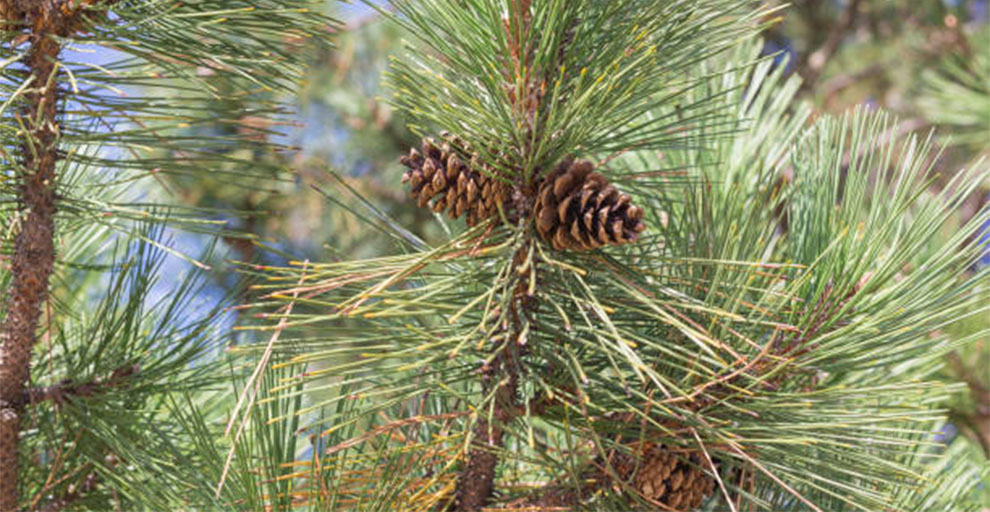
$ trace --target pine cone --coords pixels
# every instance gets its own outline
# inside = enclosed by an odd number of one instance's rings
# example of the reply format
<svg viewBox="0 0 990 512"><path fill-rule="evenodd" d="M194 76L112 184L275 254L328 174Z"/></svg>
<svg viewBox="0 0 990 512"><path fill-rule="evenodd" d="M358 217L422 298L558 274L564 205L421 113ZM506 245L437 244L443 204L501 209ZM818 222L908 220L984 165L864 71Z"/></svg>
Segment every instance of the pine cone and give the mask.
<svg viewBox="0 0 990 512"><path fill-rule="evenodd" d="M538 192L535 210L538 233L556 249L588 250L607 245L615 245L632 242L645 227L642 208L630 204L630 195L620 193L603 175L593 171L593 164L588 161L567 159L557 166L542 182Z"/></svg>
<svg viewBox="0 0 990 512"><path fill-rule="evenodd" d="M678 454L660 445L653 445L645 453L633 483L636 490L648 499L659 502L679 511L691 511L699 507L714 491L715 481L701 469L701 457L696 453Z"/></svg>
<svg viewBox="0 0 990 512"><path fill-rule="evenodd" d="M25 13L18 7L16 0L0 0L0 26L0 30L12 31L21 29L25 20Z"/></svg>
<svg viewBox="0 0 990 512"><path fill-rule="evenodd" d="M66 36L71 36L83 32L88 22L105 22L107 19L108 8L118 1L115 0L71 0L61 4L61 9L63 20L62 34ZM95 10L93 6L100 6Z"/></svg>
<svg viewBox="0 0 990 512"><path fill-rule="evenodd" d="M438 147L433 139L424 139L421 153L414 148L399 160L408 168L401 181L410 184L412 197L417 198L419 207L429 206L437 213L445 211L455 219L464 213L468 226L474 226L480 221L498 214L498 205L507 203L511 190L510 185L492 177L494 171L481 163L477 152L472 155L470 163L464 163L452 146L451 142L466 150L467 146L454 136L443 134L447 139Z"/></svg>

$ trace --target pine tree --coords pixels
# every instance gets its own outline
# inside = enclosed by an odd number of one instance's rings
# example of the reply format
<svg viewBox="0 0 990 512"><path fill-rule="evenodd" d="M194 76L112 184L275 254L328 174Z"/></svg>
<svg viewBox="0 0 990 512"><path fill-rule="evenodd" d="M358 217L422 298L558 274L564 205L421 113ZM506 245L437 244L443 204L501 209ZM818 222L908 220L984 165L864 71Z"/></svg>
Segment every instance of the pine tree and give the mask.
<svg viewBox="0 0 990 512"><path fill-rule="evenodd" d="M290 100L313 46L325 47L335 27L314 2L279 0L0 0L4 27L0 107L6 264L0 274L7 291L0 344L0 510L977 510L988 467L972 463L958 442L944 449L935 441L949 400L965 387L937 378L945 356L987 337L990 268L972 269L986 247L979 235L990 214L986 207L941 243L952 213L989 173L981 160L933 192L934 139L896 134L889 115L867 110L818 117L796 96L802 82L762 53L760 30L777 12L740 0L397 0L382 15L392 18L410 44L392 63L386 85L420 142L395 154L393 190L448 236L437 242L395 219L333 170L340 193L325 192L328 203L393 242L389 252L368 258L287 259L277 248L226 228L215 209L177 208L169 194L178 189L240 199L253 188L288 187L282 138L263 136L290 119ZM218 248L187 255L170 240L189 232L245 242L240 272L253 287L204 308L207 275L231 278ZM94 45L115 51L110 65L85 58ZM949 329L964 322L978 325L966 336ZM160 184L150 193L133 184Z"/></svg>
<svg viewBox="0 0 990 512"><path fill-rule="evenodd" d="M142 194L134 183L186 174L227 173L227 184L272 170L231 150L271 145L253 138L222 132L187 138L180 130L221 117L230 127L242 126L245 112L222 108L233 99L272 121L286 114L284 92L293 90L313 41L325 45L328 22L317 3L273 0L171 1L149 0L1 0L0 5L0 98L0 162L3 168L4 297L0 347L0 510L173 510L195 502L189 495L196 481L175 471L185 458L195 459L196 431L178 429L171 410L206 399L219 382L230 382L216 354L225 320L220 308L198 304L202 273L163 274L165 255L177 256L204 270L208 265L175 249L170 239L180 232L223 232L223 227L199 212L171 208L162 193ZM154 153L159 150L172 152L167 159ZM209 508L226 508L217 498Z"/></svg>
<svg viewBox="0 0 990 512"><path fill-rule="evenodd" d="M801 81L760 55L759 27L771 15L744 1L394 1L395 18L412 42L388 75L394 98L424 142L401 157L411 202L434 209L450 240L430 246L375 208L353 212L395 236L395 254L326 263L306 261L247 271L262 280L254 306L273 322L252 326L270 339L237 350L256 364L231 423L258 435L278 425L277 439L311 436L298 458L276 443L300 508L316 510L878 510L975 509L974 485L987 469L949 461L960 449L939 453L930 440L943 421L945 399L961 389L933 378L945 354L987 335L985 322L973 335L955 338L937 331L958 321L986 318L990 295L988 270L969 271L984 249L977 235L990 214L985 207L944 245L938 234L953 211L988 173L984 162L959 173L941 193L928 190L935 151L931 139L892 134L890 116L865 110L815 118L795 97ZM463 227L457 216L477 212Z"/></svg>

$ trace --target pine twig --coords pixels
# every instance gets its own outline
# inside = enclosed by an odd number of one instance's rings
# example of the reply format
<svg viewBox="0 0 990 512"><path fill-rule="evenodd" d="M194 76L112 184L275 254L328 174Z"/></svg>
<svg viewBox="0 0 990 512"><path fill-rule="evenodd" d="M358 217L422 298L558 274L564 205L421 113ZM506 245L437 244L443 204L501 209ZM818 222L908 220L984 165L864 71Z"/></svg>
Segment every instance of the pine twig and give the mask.
<svg viewBox="0 0 990 512"><path fill-rule="evenodd" d="M803 79L802 88L806 90L813 88L829 60L837 50L846 34L854 25L862 0L850 0L849 4L832 27L825 42L817 49L808 56L802 77Z"/></svg>
<svg viewBox="0 0 990 512"><path fill-rule="evenodd" d="M118 367L109 377L103 378L98 377L82 383L76 383L66 380L54 385L49 386L35 387L24 390L20 403L33 404L50 401L58 405L63 404L71 397L89 397L103 393L115 388L127 387L131 378L139 373L141 367L137 364Z"/></svg>
<svg viewBox="0 0 990 512"><path fill-rule="evenodd" d="M458 511L480 511L494 492L495 471L498 461L498 456L494 450L502 446L505 433L503 425L512 419L517 408L515 405L517 380L511 361L517 349L515 340L508 336L495 360L482 371L483 389L486 394L495 386L493 423L481 415L473 430L474 443L468 451L466 467L458 479L456 491Z"/></svg>
<svg viewBox="0 0 990 512"><path fill-rule="evenodd" d="M37 512L58 512L67 508L77 501L81 499L88 493L94 490L99 483L100 479L97 473L94 471L87 474L80 486L73 485L63 494L55 498L48 502L43 506L37 509Z"/></svg>
<svg viewBox="0 0 990 512"><path fill-rule="evenodd" d="M482 388L485 396L493 395L491 422L486 415L479 414L479 418L473 429L473 443L467 454L468 459L464 470L459 476L456 487L456 507L458 511L471 512L480 510L486 505L494 490L495 470L498 463L498 456L495 450L503 446L505 431L503 426L525 412L518 399L518 364L526 343L518 338L522 335L521 323L527 320L535 307L533 298L527 294L528 289L523 283L528 280L522 278L513 288L510 306L503 329L512 329L512 335L506 336L491 362L482 367ZM524 258L529 244L524 243L513 258L510 273L515 274L535 272L536 260ZM521 210L526 207L517 201L516 209Z"/></svg>
<svg viewBox="0 0 990 512"><path fill-rule="evenodd" d="M481 414L473 430L473 443L468 452L465 468L458 478L455 490L457 511L473 512L483 509L494 492L495 472L499 457L494 450L503 446L505 431L503 426L519 414L517 390L518 384L517 368L521 347L515 336L507 336L491 363L482 367L482 387L485 395L494 392L492 422ZM531 27L531 0L512 0L509 17L503 20L516 77L523 77L526 99L516 97L512 77L506 76L514 106L524 113L530 127L534 123L539 106L538 91L531 82L531 63L527 36ZM510 311L506 312L515 335L520 333L520 322L532 307L532 297L528 297L524 286L514 288ZM524 219L531 205L520 192L529 185L516 183L513 195L516 212ZM524 243L513 259L510 271L513 275L525 265L526 258L519 257L528 245ZM530 261L528 272L535 272L535 261ZM520 177L525 183L526 177Z"/></svg>
<svg viewBox="0 0 990 512"><path fill-rule="evenodd" d="M82 478L81 482L74 484L70 484L65 492L49 501L40 508L35 508L35 502L33 501L30 507L36 512L58 512L69 507L74 503L84 498L89 494L96 490L102 479L99 473L96 469L92 469ZM120 460L113 453L109 453L104 457L104 462L111 468L116 467ZM47 483L40 493L44 493L48 487Z"/></svg>

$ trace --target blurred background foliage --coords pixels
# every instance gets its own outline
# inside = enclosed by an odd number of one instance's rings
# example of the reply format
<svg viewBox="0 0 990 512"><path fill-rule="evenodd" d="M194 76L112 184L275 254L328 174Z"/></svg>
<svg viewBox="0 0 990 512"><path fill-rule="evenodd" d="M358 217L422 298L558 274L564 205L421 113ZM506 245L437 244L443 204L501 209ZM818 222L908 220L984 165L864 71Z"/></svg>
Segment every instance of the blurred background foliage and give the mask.
<svg viewBox="0 0 990 512"><path fill-rule="evenodd" d="M349 259L377 255L399 243L380 227L385 213L414 235L430 243L444 239L443 226L428 209L417 208L399 184L402 170L397 158L418 142L401 115L387 104L381 78L402 43L399 28L365 5L328 3L331 14L345 23L333 28L336 47L315 54L310 72L294 99L295 111L262 116L265 97L245 97L242 118L190 126L188 135L233 131L276 143L273 148L230 148L239 153L230 165L249 157L272 174L245 177L234 184L202 173L165 177L172 198L187 207L212 212L229 226L210 272L215 285L226 291L237 284L223 260L247 261L262 266L278 266L292 259ZM889 136L936 131L941 153L935 165L940 177L931 184L933 194L943 187L960 168L988 165L981 160L990 156L990 32L987 0L796 0L774 14L765 37L765 53L803 79L797 96L813 108L811 119L827 113L842 113L858 105L886 109L900 117ZM982 466L990 453L990 340L982 339L950 355L942 371L946 381L966 382L968 393L958 394L950 406L952 422L943 429L943 438L957 452ZM945 240L990 200L990 175L981 188L970 196L944 231ZM972 316L943 330L959 340L986 329L988 318ZM982 235L990 241L990 225ZM981 264L990 264L990 251Z"/></svg>

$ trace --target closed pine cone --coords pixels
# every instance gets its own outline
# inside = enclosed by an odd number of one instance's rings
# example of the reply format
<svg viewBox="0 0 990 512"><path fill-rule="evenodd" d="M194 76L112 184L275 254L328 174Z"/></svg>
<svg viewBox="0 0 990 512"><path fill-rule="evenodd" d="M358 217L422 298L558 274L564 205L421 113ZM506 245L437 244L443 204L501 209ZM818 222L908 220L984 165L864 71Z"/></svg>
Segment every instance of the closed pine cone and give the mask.
<svg viewBox="0 0 990 512"><path fill-rule="evenodd" d="M507 202L510 196L511 189L509 185L490 176L495 172L481 163L478 154L473 154L470 164L463 162L449 142L453 141L461 148L467 149L456 137L445 134L447 140L438 146L433 139L427 138L422 142L422 153L412 148L408 154L399 159L408 169L402 177L402 183L410 183L412 196L417 199L420 207L430 206L437 213L446 211L453 219L465 214L467 226L474 226L480 221L498 214L498 206Z"/></svg>
<svg viewBox="0 0 990 512"><path fill-rule="evenodd" d="M701 458L696 453L686 454L674 452L660 445L651 447L644 455L634 481L634 487L647 499L662 503L675 510L682 511L692 511L699 507L714 491L715 484L714 479L701 470Z"/></svg>
<svg viewBox="0 0 990 512"><path fill-rule="evenodd" d="M540 184L535 207L537 231L542 238L551 243L555 249L589 250L608 245L615 245L633 242L644 228L642 208L632 205L630 196L619 192L602 174L593 171L593 164L588 161L567 159L557 166Z"/></svg>

